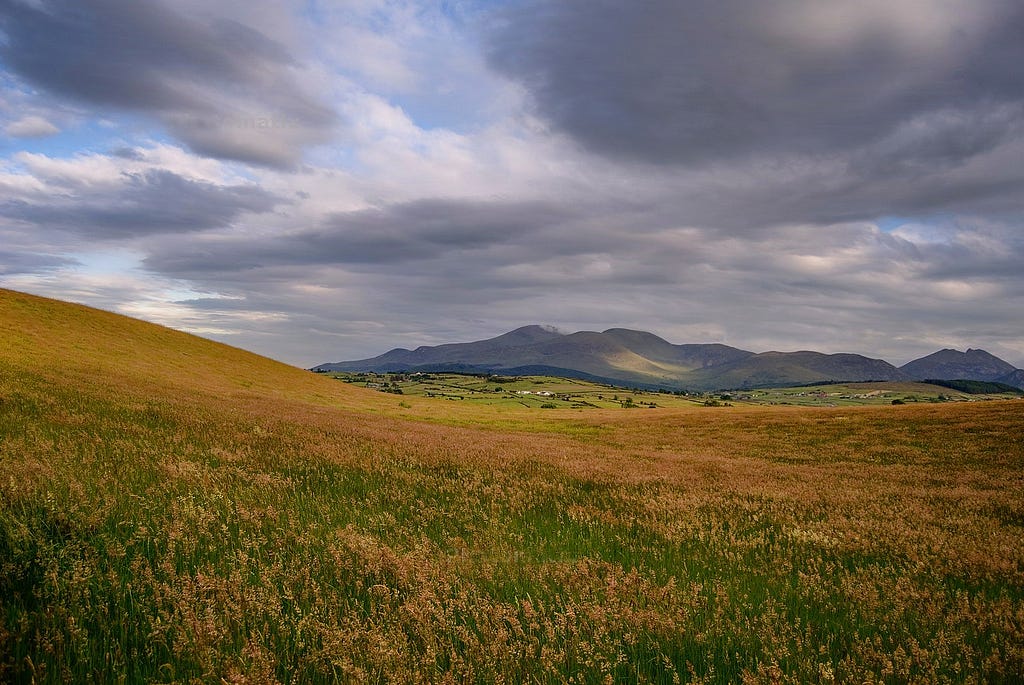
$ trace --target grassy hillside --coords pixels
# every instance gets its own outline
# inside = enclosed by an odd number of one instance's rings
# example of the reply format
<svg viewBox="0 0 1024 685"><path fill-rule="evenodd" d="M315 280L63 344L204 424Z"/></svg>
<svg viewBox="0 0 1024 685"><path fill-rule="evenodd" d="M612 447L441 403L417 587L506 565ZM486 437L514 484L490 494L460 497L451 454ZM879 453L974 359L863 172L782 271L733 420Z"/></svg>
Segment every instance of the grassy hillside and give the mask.
<svg viewBox="0 0 1024 685"><path fill-rule="evenodd" d="M956 380L934 379L925 382L935 385L945 387L964 393L974 395L981 394L1004 393L1008 393L1020 395L1024 394L1024 390L1017 388L1014 386L992 381L964 380L965 379Z"/></svg>
<svg viewBox="0 0 1024 685"><path fill-rule="evenodd" d="M84 308L0 290L0 681L31 682L752 682L1019 682L1024 676L1024 426L1020 401L855 408L755 407L580 411L471 406L360 389L190 336Z"/></svg>

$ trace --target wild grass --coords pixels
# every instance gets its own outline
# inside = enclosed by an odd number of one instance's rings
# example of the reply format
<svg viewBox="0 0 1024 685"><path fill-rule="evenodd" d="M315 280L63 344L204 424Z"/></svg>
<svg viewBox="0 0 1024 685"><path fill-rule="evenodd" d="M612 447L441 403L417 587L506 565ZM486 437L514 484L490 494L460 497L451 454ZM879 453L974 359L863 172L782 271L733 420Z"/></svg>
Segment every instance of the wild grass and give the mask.
<svg viewBox="0 0 1024 685"><path fill-rule="evenodd" d="M754 407L721 412L695 408L653 412L462 409L364 391L180 334L66 305L0 292L0 673L0 681L27 682L887 682L1020 682L1024 677L1024 427L1020 402L829 409Z"/></svg>

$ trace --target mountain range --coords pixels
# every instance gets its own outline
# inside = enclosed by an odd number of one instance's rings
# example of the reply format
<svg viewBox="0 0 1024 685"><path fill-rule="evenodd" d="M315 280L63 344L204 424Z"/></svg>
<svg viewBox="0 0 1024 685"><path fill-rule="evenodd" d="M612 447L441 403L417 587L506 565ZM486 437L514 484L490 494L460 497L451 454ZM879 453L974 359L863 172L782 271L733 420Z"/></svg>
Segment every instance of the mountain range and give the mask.
<svg viewBox="0 0 1024 685"><path fill-rule="evenodd" d="M905 381L930 379L995 381L1024 388L1024 371L982 350L970 349L963 353L948 348L897 367L885 361L856 354L826 354L812 351L756 353L721 344L673 344L649 332L614 327L602 332L584 331L566 334L550 327L531 324L487 340L420 347L413 350L398 348L371 359L320 364L312 369L317 372L340 371L352 372L449 371L573 377L634 387L697 390L737 389L799 385L824 382Z"/></svg>

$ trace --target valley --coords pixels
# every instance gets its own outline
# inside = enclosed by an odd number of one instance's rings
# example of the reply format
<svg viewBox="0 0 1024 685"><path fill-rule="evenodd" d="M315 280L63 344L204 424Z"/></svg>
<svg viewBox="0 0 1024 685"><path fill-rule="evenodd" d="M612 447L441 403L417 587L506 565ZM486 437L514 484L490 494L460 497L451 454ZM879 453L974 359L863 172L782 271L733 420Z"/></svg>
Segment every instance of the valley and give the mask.
<svg viewBox="0 0 1024 685"><path fill-rule="evenodd" d="M511 376L444 373L362 373L326 372L326 376L357 386L390 394L462 402L477 406L554 409L675 408L756 405L784 405L830 407L917 403L966 402L1020 399L1024 392L1007 386L1002 392L964 392L941 385L919 382L885 382L837 383L777 388L758 388L740 391L700 392L691 393L634 389L578 379L549 376Z"/></svg>

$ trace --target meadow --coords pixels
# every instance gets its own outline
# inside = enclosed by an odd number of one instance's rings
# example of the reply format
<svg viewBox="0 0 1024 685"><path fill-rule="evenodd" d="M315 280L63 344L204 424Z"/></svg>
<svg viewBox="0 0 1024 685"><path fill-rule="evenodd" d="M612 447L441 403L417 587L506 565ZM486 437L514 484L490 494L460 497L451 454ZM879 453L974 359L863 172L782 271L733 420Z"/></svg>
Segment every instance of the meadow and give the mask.
<svg viewBox="0 0 1024 685"><path fill-rule="evenodd" d="M459 403L359 388L188 335L85 308L0 290L0 682L478 682L1011 683L1024 681L1024 406L1022 400L826 408L785 406L667 407L654 411L551 409Z"/></svg>

